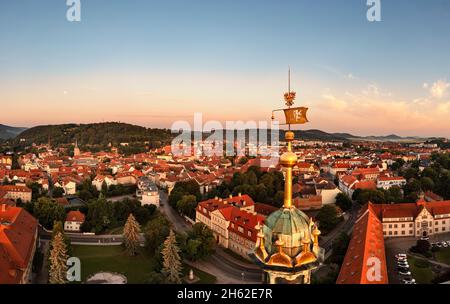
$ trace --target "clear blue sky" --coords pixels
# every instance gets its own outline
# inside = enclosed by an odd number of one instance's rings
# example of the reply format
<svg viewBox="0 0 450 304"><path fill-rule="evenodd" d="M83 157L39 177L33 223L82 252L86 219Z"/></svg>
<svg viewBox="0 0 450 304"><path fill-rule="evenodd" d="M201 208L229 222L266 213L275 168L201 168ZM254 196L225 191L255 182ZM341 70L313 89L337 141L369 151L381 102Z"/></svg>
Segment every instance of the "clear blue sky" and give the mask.
<svg viewBox="0 0 450 304"><path fill-rule="evenodd" d="M253 0L202 1L100 0L82 0L82 19L80 23L71 23L66 20L65 0L0 0L0 103L15 103L20 110L32 109L40 118L27 115L10 116L0 112L0 122L28 126L36 124L62 122L52 114L56 106L64 113L59 119L84 122L84 118L68 115L76 110L57 100L67 99L68 104L76 100L91 106L91 114L79 113L88 120L119 120L148 125L167 126L176 116L165 113L161 103L173 101L180 118L202 110L209 119L232 119L233 112L214 115L214 108L206 104L217 98L217 105L235 107L243 103L238 99L246 95L246 89L254 91L262 90L264 94L246 102L245 112L253 105L261 109L239 119L263 119L269 109L281 105L280 99L263 99L270 87L275 97L282 95L285 84L285 72L289 64L294 70L294 87L311 108L314 120L310 126L338 132L345 131L378 134L392 133L449 136L445 129L435 128L423 131L424 126L387 129L383 120L362 128L359 121L340 125L338 121L324 122L331 119L326 110L327 106L347 121L355 107L361 103L387 104L394 103L392 109L408 111L411 117L432 123L436 113L450 112L449 82L450 78L450 0L382 0L382 23L369 23L366 19L366 0L317 0L275 1ZM124 115L110 111L99 114L111 96L122 96L130 106L125 109L117 100L111 105ZM158 120L156 115L141 119L135 117L144 111L154 111L171 118ZM131 91L152 92L147 102L129 95ZM210 100L193 90L203 86L209 87ZM425 114L417 110L418 104L436 110ZM235 79L245 79L241 88ZM235 96L229 91L230 86L235 88ZM370 116L370 108L365 108L366 114ZM221 91L220 83L228 86ZM92 89L92 96L87 89L87 85ZM405 124L406 118L397 123ZM274 87L267 86L273 80ZM381 111L375 106L372 111Z"/></svg>

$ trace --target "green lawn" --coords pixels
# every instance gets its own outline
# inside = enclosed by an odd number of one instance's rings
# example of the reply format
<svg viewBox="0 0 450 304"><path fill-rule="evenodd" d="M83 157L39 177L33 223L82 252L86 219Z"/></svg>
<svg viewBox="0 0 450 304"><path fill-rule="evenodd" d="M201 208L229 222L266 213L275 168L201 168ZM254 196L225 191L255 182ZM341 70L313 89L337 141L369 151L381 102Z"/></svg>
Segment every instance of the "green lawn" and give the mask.
<svg viewBox="0 0 450 304"><path fill-rule="evenodd" d="M433 279L434 275L433 271L432 271L430 266L424 267L420 267L420 262L416 263L417 259L412 257L408 257L408 262L410 266L410 270L412 274L412 277L416 280L417 284L431 284L431 280Z"/></svg>
<svg viewBox="0 0 450 304"><path fill-rule="evenodd" d="M156 264L152 256L148 255L142 249L140 254L132 257L125 254L122 246L84 246L74 245L72 255L81 259L81 269L82 281L85 282L86 278L95 273L101 271L106 271L115 272L123 274L127 277L128 283L145 283L147 276L154 268Z"/></svg>
<svg viewBox="0 0 450 304"><path fill-rule="evenodd" d="M131 257L125 254L122 246L90 246L72 245L73 252L72 256L80 258L81 262L81 274L83 283L92 274L102 271L114 272L123 274L127 277L128 283L132 284L145 283L150 272L152 272L156 265L156 261L152 255L145 253L144 249L136 256ZM194 268L194 274L200 278L199 283L210 284L215 283L216 277ZM192 267L186 265L183 269L183 273L187 274Z"/></svg>
<svg viewBox="0 0 450 304"><path fill-rule="evenodd" d="M435 254L436 260L441 263L443 263L449 265L450 265L450 248L442 248L437 252Z"/></svg>

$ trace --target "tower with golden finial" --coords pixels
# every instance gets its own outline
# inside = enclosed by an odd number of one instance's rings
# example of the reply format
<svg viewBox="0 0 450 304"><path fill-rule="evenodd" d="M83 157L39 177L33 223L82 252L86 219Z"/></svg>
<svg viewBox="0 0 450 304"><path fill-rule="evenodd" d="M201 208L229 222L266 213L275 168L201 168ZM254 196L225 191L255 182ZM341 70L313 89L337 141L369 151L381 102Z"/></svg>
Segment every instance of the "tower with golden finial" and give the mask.
<svg viewBox="0 0 450 304"><path fill-rule="evenodd" d="M295 207L292 200L292 171L298 160L292 149L292 142L295 136L291 129L291 124L301 124L307 122L306 115L307 108L292 108L296 95L290 88L290 69L289 69L288 92L284 94L285 105L289 108L284 110L289 128L285 135L285 139L287 143L287 151L280 156L280 163L285 174L284 200L283 207L276 211L266 218L263 225L257 224L256 229L258 230L256 246L252 256L255 262L264 269L264 282L272 284L280 283L295 284L309 284L311 280L311 274L324 260L324 251L319 245L319 238L320 232L316 223L304 213Z"/></svg>

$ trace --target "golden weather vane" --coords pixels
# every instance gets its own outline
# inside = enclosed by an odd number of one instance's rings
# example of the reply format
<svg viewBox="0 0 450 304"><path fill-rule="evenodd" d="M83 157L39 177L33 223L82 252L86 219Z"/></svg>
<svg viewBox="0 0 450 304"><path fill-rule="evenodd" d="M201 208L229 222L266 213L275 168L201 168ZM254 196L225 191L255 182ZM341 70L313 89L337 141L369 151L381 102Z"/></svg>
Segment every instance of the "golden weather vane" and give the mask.
<svg viewBox="0 0 450 304"><path fill-rule="evenodd" d="M304 107L290 108L294 105L294 101L296 97L296 92L291 91L291 71L289 67L288 74L288 92L284 94L284 98L287 109L278 109L272 111L272 120L276 119L274 118L274 112L280 111L284 111L286 122L284 125L288 125L290 131L291 124L304 124L308 122L306 115L309 108Z"/></svg>

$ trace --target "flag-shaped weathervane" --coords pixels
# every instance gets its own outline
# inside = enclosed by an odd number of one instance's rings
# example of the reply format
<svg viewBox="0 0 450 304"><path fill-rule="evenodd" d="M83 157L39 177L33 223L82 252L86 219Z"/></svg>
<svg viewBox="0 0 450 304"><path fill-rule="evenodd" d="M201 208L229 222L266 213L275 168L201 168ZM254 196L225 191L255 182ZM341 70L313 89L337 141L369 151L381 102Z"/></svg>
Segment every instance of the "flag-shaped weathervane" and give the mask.
<svg viewBox="0 0 450 304"><path fill-rule="evenodd" d="M288 108L284 109L272 110L272 121L274 118L274 112L280 111L284 111L285 116L286 120L286 124L290 126L292 124L304 124L309 122L306 115L309 108L304 107L290 108L293 106L296 96L296 92L292 92L290 88L290 70L289 68L288 77L288 92L284 94L285 103Z"/></svg>

